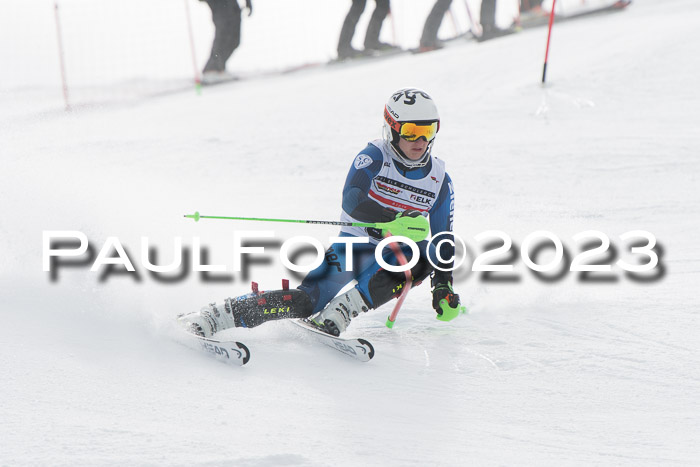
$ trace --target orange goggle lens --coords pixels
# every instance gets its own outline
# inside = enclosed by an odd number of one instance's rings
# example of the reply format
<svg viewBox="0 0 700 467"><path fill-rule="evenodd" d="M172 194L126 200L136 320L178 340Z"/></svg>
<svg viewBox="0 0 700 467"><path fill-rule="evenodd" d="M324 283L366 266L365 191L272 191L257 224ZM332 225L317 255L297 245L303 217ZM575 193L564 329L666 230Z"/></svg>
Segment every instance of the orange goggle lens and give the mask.
<svg viewBox="0 0 700 467"><path fill-rule="evenodd" d="M401 124L399 135L406 141L412 142L416 141L423 136L428 143L435 137L438 130L438 123L436 122L426 125L420 125L410 122Z"/></svg>

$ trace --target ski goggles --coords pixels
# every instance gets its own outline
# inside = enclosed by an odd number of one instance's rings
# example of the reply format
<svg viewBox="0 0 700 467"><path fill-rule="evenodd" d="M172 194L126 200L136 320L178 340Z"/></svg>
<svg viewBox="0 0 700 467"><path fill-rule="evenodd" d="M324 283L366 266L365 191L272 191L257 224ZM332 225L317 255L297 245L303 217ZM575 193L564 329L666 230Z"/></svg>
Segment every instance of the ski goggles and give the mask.
<svg viewBox="0 0 700 467"><path fill-rule="evenodd" d="M434 139L439 128L438 122L433 122L429 124L423 125L411 122L401 123L399 133L400 137L407 141L412 142L419 140L420 138L424 138L428 143Z"/></svg>
<svg viewBox="0 0 700 467"><path fill-rule="evenodd" d="M416 141L421 138L425 138L428 143L433 140L439 130L439 121L409 122L397 122L385 107L384 116L385 120L390 127L400 135L400 137L407 141L412 142Z"/></svg>

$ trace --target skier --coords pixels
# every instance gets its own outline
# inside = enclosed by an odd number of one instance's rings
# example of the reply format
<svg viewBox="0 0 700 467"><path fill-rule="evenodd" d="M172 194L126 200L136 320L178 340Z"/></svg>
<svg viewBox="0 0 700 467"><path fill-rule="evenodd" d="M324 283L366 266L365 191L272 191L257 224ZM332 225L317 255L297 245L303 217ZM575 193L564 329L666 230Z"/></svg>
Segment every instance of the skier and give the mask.
<svg viewBox="0 0 700 467"><path fill-rule="evenodd" d="M496 0L481 0L480 21L482 31L481 36L477 38L480 41L487 40L503 34L503 33L496 25L495 15L496 11Z"/></svg>
<svg viewBox="0 0 700 467"><path fill-rule="evenodd" d="M347 14L342 26L337 50L339 60L343 60L356 57L361 55L375 51L382 51L386 50L397 49L397 47L386 43L380 42L379 37L383 21L390 12L390 0L376 0L376 6L370 19L364 41L365 52L354 49L351 44L355 31L356 26L363 12L366 5L366 0L352 0L352 4L350 9Z"/></svg>
<svg viewBox="0 0 700 467"><path fill-rule="evenodd" d="M426 52L442 48L445 44L436 37L445 13L449 10L452 0L437 0L426 20L418 49L419 52ZM482 0L480 14L481 34L477 39L481 41L500 36L511 31L498 29L495 22L496 4L496 0ZM541 3L542 0L529 0L534 4L537 2ZM521 4L527 0L521 0Z"/></svg>
<svg viewBox="0 0 700 467"><path fill-rule="evenodd" d="M237 0L200 0L206 2L212 11L212 18L215 28L215 33L210 56L203 70L202 84L211 84L233 78L226 71L226 63L240 43L241 9ZM246 0L246 7L249 17L252 13L252 0Z"/></svg>
<svg viewBox="0 0 700 467"><path fill-rule="evenodd" d="M519 5L519 14L516 20L516 24L520 26L527 25L535 25L544 24L547 20L549 13L542 8L542 4L543 0L520 0Z"/></svg>
<svg viewBox="0 0 700 467"><path fill-rule="evenodd" d="M547 15L542 8L542 4L543 0L520 0L520 13L522 14L527 12L531 12L534 14L543 15Z"/></svg>
<svg viewBox="0 0 700 467"><path fill-rule="evenodd" d="M430 51L442 48L444 45L437 37L438 31L442 22L445 13L449 10L452 0L437 0L426 19L419 45L419 51L422 52Z"/></svg>
<svg viewBox="0 0 700 467"><path fill-rule="evenodd" d="M426 239L417 243L420 253L418 262L411 270L414 283L418 283L432 274L432 305L441 320L448 321L457 316L461 307L459 297L453 290L451 269L455 245L442 241L437 255L435 244L446 236L451 239L454 209L454 190L443 161L430 154L441 123L432 97L418 89L405 88L394 93L384 107L383 138L370 142L356 157L346 179L343 194L341 220L351 222L400 222L406 225L426 226L428 217L432 234L446 233L429 243ZM226 299L223 305L211 304L198 312L180 316L179 321L192 332L205 338L230 327L253 327L273 319L292 318L306 318L320 330L335 336L345 331L351 320L362 312L379 307L400 294L405 280L404 272L391 272L380 267L375 258L375 246L387 232L372 228L342 227L340 237L369 237L370 242L350 245L341 242L332 244L325 254L325 261L307 275L297 289L260 292L254 288L252 293L236 298ZM388 264L397 265L396 257L389 251L383 257ZM352 248L352 272L346 266L347 248ZM355 278L357 285L345 293L337 293ZM428 257L440 268L434 270ZM404 245L405 252L411 251Z"/></svg>

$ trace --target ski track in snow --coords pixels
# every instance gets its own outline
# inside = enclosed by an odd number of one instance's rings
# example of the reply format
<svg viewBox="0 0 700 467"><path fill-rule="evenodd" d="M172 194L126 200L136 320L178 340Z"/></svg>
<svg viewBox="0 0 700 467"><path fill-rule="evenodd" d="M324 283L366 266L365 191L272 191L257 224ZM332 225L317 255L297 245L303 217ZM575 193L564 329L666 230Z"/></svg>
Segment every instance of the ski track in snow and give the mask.
<svg viewBox="0 0 700 467"><path fill-rule="evenodd" d="M0 333L0 465L303 465L697 465L700 461L700 318L696 289L700 260L696 231L700 228L698 72L697 2L637 0L625 12L555 25L546 87L539 87L545 31L538 28L480 44L464 42L430 54L406 55L341 67L313 67L297 73L241 81L204 90L97 103L64 115L52 87L2 87L0 114L1 194ZM140 236L148 236L162 264L171 260L174 235L190 248L196 235L208 249L211 264L230 264L233 230L274 230L281 238L309 234L323 241L337 233L332 227L183 221L182 215L198 210L206 214L337 219L340 207L340 186L355 153L380 133L381 105L394 89L408 85L426 88L437 101L443 123L434 152L446 161L457 191L456 231L474 247L473 235L497 227L519 243L532 230L552 230L569 246L577 231L603 230L620 250L619 234L640 228L654 233L663 249L661 281L635 282L617 271L615 281L586 283L573 274L548 283L534 279L517 258L514 282L488 282L467 271L458 271L455 286L470 311L449 324L436 321L426 283L411 292L392 331L383 325L394 303L356 318L347 335L372 341L377 356L365 365L315 343L289 323L273 322L254 329L229 329L223 335L243 341L253 353L247 366L233 369L175 342L174 316L246 291L252 278L270 290L286 275L273 252L268 264L253 264L248 278L236 272L219 282L203 282L193 272L172 283L159 282L140 265ZM98 251L109 235L120 238L140 274L99 275L84 267L60 269L55 283L41 269L42 230L81 230ZM239 62L253 69L242 45ZM344 4L332 10L342 19Z"/></svg>

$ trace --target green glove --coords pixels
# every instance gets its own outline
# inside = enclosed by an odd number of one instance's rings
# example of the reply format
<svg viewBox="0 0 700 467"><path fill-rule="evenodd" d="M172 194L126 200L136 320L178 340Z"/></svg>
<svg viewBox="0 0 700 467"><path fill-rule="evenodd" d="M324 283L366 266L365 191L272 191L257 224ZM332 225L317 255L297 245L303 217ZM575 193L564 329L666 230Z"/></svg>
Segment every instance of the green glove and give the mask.
<svg viewBox="0 0 700 467"><path fill-rule="evenodd" d="M429 221L418 210L407 210L397 214L394 221L377 224L381 229L382 236L386 236L388 230L393 236L404 236L415 242L419 242L425 239L429 233Z"/></svg>
<svg viewBox="0 0 700 467"><path fill-rule="evenodd" d="M433 290L433 307L437 313L437 319L443 321L450 321L458 316L459 314L466 313L466 308L462 305L460 303L459 295L454 293L452 286L448 281L448 283L436 284Z"/></svg>

